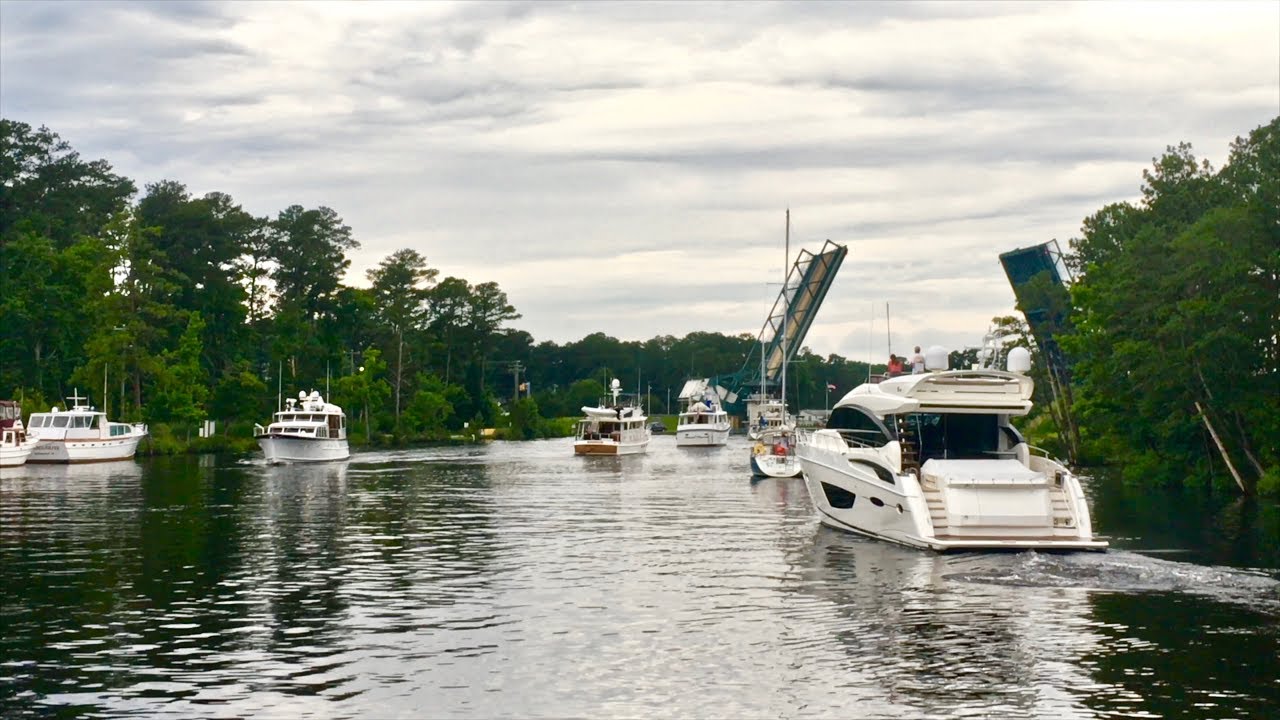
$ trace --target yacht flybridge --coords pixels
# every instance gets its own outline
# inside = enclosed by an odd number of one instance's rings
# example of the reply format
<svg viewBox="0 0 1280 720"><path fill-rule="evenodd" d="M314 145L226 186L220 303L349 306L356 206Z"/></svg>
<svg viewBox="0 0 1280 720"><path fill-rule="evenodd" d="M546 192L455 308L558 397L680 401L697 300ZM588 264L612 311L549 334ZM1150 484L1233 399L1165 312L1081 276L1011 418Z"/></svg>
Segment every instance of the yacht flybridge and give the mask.
<svg viewBox="0 0 1280 720"><path fill-rule="evenodd" d="M925 372L858 386L836 404L825 429L800 432L797 451L811 498L825 525L910 546L941 551L1020 549L1057 550L1105 550L1107 543L1093 538L1089 510L1078 479L1062 464L1032 449L1009 420L1029 413L1034 382L1023 374L1030 366L1029 352L1017 347L1008 354L1011 371L988 369ZM927 366L946 368L946 351L931 347Z"/></svg>

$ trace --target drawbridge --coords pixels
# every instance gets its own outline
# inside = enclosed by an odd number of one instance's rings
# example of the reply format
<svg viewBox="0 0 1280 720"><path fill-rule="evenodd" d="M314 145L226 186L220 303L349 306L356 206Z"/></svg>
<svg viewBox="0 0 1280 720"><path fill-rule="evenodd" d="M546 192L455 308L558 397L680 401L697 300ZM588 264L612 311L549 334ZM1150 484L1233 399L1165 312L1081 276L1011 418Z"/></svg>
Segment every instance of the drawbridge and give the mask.
<svg viewBox="0 0 1280 720"><path fill-rule="evenodd" d="M848 251L847 247L827 240L817 255L802 249L792 266L751 351L739 371L710 379L726 410L732 415L745 416L748 400L762 400L762 390L779 387L784 363L790 361L801 347L809 329Z"/></svg>
<svg viewBox="0 0 1280 720"><path fill-rule="evenodd" d="M1075 462L1079 459L1081 442L1078 426L1071 412L1073 403L1069 362L1057 339L1058 334L1071 331L1069 282L1073 279L1056 239L1043 244L1002 253L999 258L1014 292L1018 309L1022 311L1033 339L1041 352L1053 401L1050 410L1058 427L1059 436L1064 443L1069 461Z"/></svg>
<svg viewBox="0 0 1280 720"><path fill-rule="evenodd" d="M1029 330L1042 351L1042 355L1055 381L1065 385L1070 381L1068 364L1055 336L1061 332L1069 330L1067 314L1070 306L1067 284L1071 278L1059 245L1054 241L1002 253L999 258L1014 292L1018 308L1025 316Z"/></svg>

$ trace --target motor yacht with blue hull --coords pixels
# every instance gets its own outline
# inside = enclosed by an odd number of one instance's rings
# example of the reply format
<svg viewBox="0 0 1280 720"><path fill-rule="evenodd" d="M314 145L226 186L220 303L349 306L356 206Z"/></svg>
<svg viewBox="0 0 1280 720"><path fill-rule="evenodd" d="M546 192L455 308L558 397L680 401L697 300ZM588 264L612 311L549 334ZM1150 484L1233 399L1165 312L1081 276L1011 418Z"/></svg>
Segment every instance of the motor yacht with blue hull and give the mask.
<svg viewBox="0 0 1280 720"><path fill-rule="evenodd" d="M1032 549L1053 551L1104 550L1108 543L1094 539L1089 510L1078 478L1064 465L1029 446L1009 421L1030 412L1033 382L1020 372L983 369L963 371L944 371L897 377L857 387L836 404L825 429L800 432L797 452L811 499L825 525L914 547L943 551Z"/></svg>

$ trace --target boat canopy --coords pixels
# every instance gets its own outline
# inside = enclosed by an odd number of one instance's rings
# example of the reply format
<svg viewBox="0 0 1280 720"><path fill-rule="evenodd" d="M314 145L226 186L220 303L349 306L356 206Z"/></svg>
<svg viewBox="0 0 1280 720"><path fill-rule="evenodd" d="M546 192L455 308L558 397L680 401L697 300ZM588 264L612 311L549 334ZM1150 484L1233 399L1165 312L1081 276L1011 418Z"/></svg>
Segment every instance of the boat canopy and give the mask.
<svg viewBox="0 0 1280 720"><path fill-rule="evenodd" d="M958 370L894 377L881 382L859 385L843 397L834 407L849 406L859 407L879 416L912 412L952 412L1005 413L1013 415L1026 415L1030 410L1034 382L1024 375L996 370Z"/></svg>

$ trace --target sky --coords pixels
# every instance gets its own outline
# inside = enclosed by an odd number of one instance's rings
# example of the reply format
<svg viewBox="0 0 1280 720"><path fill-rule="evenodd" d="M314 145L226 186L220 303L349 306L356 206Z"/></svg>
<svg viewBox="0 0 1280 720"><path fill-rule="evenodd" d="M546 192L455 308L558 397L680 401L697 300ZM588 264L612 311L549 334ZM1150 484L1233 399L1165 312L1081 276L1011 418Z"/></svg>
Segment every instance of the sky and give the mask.
<svg viewBox="0 0 1280 720"><path fill-rule="evenodd" d="M977 345L994 316L1014 313L1014 298L997 259L1003 251L1079 236L1082 220L1109 203L1137 199L1143 170L1170 145L1185 141L1217 168L1225 162L1231 140L1280 115L1280 2L1207 3L549 2L0 2L0 116L55 130L87 159L103 158L140 185L178 179L194 194L223 191L255 215L272 216L291 204L336 209L360 243L345 282L367 286L366 271L399 248L415 248L444 276L498 282L522 316L513 326L561 344L597 332L632 340L700 331L758 334L783 275L785 212L791 210L791 251L817 251L826 239L848 246L848 255L804 343L817 353L878 360L917 345Z"/></svg>

